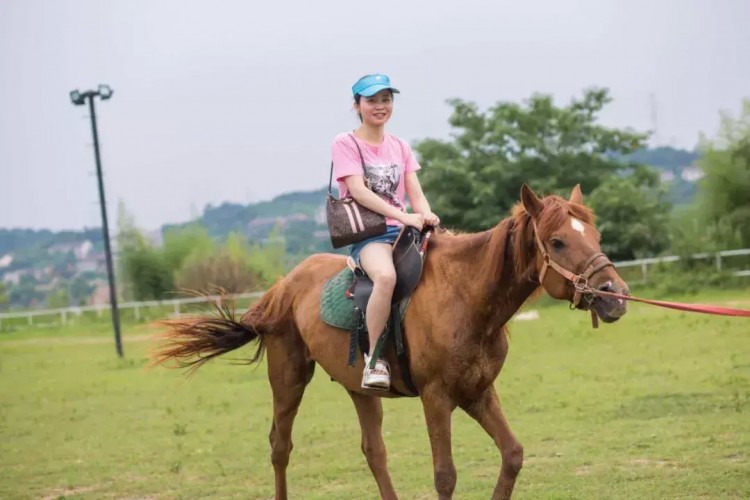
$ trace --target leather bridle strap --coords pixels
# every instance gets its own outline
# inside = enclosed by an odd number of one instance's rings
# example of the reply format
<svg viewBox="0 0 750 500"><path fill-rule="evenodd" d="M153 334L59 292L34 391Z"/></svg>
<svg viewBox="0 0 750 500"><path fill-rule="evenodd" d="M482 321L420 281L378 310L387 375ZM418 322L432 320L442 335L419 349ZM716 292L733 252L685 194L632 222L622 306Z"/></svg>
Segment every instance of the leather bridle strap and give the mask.
<svg viewBox="0 0 750 500"><path fill-rule="evenodd" d="M584 296L588 297L584 309L589 309L593 300L593 296L590 292L592 289L587 285L592 276L607 267L614 267L614 265L607 257L604 253L599 252L594 254L588 258L584 265L584 271L580 274L576 274L556 263L550 256L546 249L546 247L542 241L535 221L532 219L533 226L537 245L543 257L543 262L539 277L539 284L543 285L547 270L550 267L567 280L573 284L575 291L572 303L573 307L578 307L581 301Z"/></svg>
<svg viewBox="0 0 750 500"><path fill-rule="evenodd" d="M589 257L584 267L584 272L578 275L564 268L552 260L540 238L536 223L532 220L536 241L544 261L540 272L539 283L543 284L546 272L550 267L575 286L575 293L572 305L576 308L583 297L588 297L584 309L589 309L595 296L602 296L614 298L621 300L634 301L678 310L708 314L739 317L750 317L750 311L741 309L723 307L705 304L693 304L645 299L591 288L588 284L588 280L595 274L605 268L613 265L604 253L597 253ZM598 319L596 313L592 310L592 322L595 329L598 325Z"/></svg>

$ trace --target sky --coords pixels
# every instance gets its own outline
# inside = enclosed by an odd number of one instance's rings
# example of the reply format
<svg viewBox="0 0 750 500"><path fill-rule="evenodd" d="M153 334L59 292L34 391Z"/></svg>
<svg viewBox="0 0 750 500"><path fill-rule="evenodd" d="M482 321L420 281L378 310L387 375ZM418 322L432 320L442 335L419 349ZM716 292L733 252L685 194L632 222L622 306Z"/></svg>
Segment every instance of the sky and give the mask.
<svg viewBox="0 0 750 500"><path fill-rule="evenodd" d="M509 1L439 0L381 1L370 5L336 0L259 2L219 0L0 0L0 228L75 229L101 226L88 108L72 106L67 94L74 89L86 90L105 82L115 90L112 98L96 105L110 225L116 223L118 206L121 201L143 230L200 216L206 204L258 202L286 192L317 189L327 185L332 137L358 125L351 104L351 86L362 74L385 72L400 91L388 131L412 142L429 137L450 138L448 98L469 99L484 109L500 101L522 101L535 92L550 93L562 105L591 86L608 87L615 100L601 114L603 124L646 131L657 125L653 143L693 149L701 134L715 135L721 111L738 112L742 99L750 97L750 3L746 0L663 0Z"/></svg>

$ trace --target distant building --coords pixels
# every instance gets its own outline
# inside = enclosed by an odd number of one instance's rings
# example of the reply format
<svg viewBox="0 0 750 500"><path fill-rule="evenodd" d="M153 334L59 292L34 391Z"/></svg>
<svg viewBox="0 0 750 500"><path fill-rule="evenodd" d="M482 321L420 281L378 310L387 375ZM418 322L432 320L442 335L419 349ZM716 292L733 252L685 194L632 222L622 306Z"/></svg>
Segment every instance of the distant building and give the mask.
<svg viewBox="0 0 750 500"><path fill-rule="evenodd" d="M690 166L683 169L681 173L681 178L688 182L695 182L699 180L705 176L705 172L699 167L695 166Z"/></svg>
<svg viewBox="0 0 750 500"><path fill-rule="evenodd" d="M87 301L88 305L98 305L109 304L109 288L107 282L97 281L94 290Z"/></svg>
<svg viewBox="0 0 750 500"><path fill-rule="evenodd" d="M68 253L72 252L75 256L77 260L82 260L87 257L93 248L93 244L88 239L82 242L64 243L59 243L51 245L48 249L48 253L52 254L61 253Z"/></svg>
<svg viewBox="0 0 750 500"><path fill-rule="evenodd" d="M675 176L673 171L669 170L665 170L660 172L660 181L663 182L669 182L674 180Z"/></svg>
<svg viewBox="0 0 750 500"><path fill-rule="evenodd" d="M12 255L11 254L7 254L1 257L0 258L0 269L2 269L10 266L14 260Z"/></svg>
<svg viewBox="0 0 750 500"><path fill-rule="evenodd" d="M75 271L78 273L92 272L96 272L99 268L100 261L94 259L88 259L84 260L78 261L75 264Z"/></svg>
<svg viewBox="0 0 750 500"><path fill-rule="evenodd" d="M19 285L21 277L29 273L29 269L21 269L23 270L18 270L10 272L5 273L2 278L2 282L13 285Z"/></svg>

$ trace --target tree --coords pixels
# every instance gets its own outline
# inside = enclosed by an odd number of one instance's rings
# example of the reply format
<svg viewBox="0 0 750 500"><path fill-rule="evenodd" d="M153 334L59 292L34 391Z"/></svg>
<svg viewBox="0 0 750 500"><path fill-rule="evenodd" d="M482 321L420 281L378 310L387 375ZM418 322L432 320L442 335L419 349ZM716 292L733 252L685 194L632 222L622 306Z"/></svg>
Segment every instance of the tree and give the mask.
<svg viewBox="0 0 750 500"><path fill-rule="evenodd" d="M70 297L68 292L65 288L59 287L47 295L47 307L52 309L63 308L69 307L70 303Z"/></svg>
<svg viewBox="0 0 750 500"><path fill-rule="evenodd" d="M70 284L70 289L71 301L76 305L81 306L85 305L88 299L93 292L95 287L92 283L97 275L89 276L87 277L85 274L76 277Z"/></svg>
<svg viewBox="0 0 750 500"><path fill-rule="evenodd" d="M735 119L726 114L722 116L718 138L713 141L703 140L702 148L704 152L700 164L706 174L700 183L699 204L710 232L721 226L730 240L722 241L725 245L739 244L750 247L750 100L744 100L739 116Z"/></svg>
<svg viewBox="0 0 750 500"><path fill-rule="evenodd" d="M216 245L209 235L205 227L199 224L191 224L185 227L168 229L164 235L164 241L162 250L165 262L171 271L175 273L180 269L185 261L189 256L196 255L203 257L209 257L216 249Z"/></svg>
<svg viewBox="0 0 750 500"><path fill-rule="evenodd" d="M502 101L482 114L475 104L455 99L448 102L455 108L448 122L457 131L452 141L426 139L415 145L424 169L421 179L434 210L440 215L444 225L475 231L485 229L496 223L518 199L520 186L525 182L540 192L567 194L573 185L580 183L584 193L589 193L625 166L615 157L630 153L644 146L645 135L630 131L604 127L597 123L597 115L611 99L606 89L591 89L565 107L557 107L549 95L534 94L524 105Z"/></svg>
<svg viewBox="0 0 750 500"><path fill-rule="evenodd" d="M177 274L176 282L179 289L205 293L214 293L218 287L230 293L238 293L252 290L256 288L260 280L259 274L250 268L245 260L232 254L228 249L225 248L208 257L197 255L189 257L185 262L183 267Z"/></svg>
<svg viewBox="0 0 750 500"><path fill-rule="evenodd" d="M588 199L588 203L594 210L599 221L598 228L601 234L602 249L612 260L629 260L657 254L669 246L668 228L670 204L667 200L667 193L659 187L659 178L657 173L645 166L637 166L629 176L613 176L603 182Z"/></svg>
<svg viewBox="0 0 750 500"><path fill-rule="evenodd" d="M271 232L263 245L256 243L250 246L247 251L249 267L258 273L264 285L269 286L278 278L283 275L285 271L286 251L286 243L282 233L281 229L277 224ZM232 241L232 235L228 241L228 245L231 249Z"/></svg>
<svg viewBox="0 0 750 500"><path fill-rule="evenodd" d="M142 233L136 228L133 217L127 212L122 201L119 206L118 227L118 251L121 274L124 278L125 296L139 300L162 299L174 290L174 276L162 253L153 247Z"/></svg>
<svg viewBox="0 0 750 500"><path fill-rule="evenodd" d="M4 282L0 281L0 310L3 310L7 309L9 302L9 298L7 286Z"/></svg>

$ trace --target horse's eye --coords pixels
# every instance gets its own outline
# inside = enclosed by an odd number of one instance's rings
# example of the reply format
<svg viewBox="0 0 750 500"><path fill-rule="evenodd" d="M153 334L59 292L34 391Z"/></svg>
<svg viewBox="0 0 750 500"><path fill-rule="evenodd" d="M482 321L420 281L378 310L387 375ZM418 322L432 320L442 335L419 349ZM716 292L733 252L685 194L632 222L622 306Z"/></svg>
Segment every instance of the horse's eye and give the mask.
<svg viewBox="0 0 750 500"><path fill-rule="evenodd" d="M551 240L552 246L555 250L562 250L565 246L564 242L559 239L555 238Z"/></svg>

